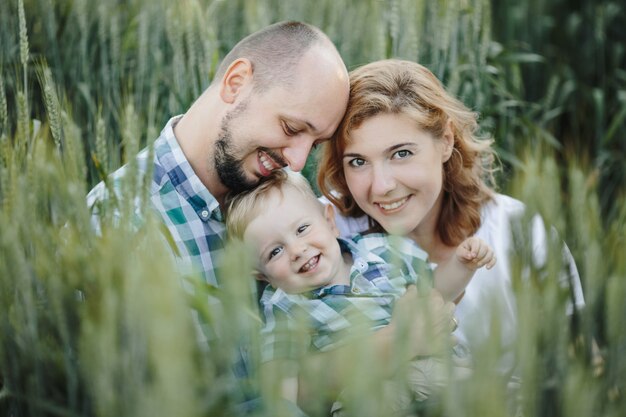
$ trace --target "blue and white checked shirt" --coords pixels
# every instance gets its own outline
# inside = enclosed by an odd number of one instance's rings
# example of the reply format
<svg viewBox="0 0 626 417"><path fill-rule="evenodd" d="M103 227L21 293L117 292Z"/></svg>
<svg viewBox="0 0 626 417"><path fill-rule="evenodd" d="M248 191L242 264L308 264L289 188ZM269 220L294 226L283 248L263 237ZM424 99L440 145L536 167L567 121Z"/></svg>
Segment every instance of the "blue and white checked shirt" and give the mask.
<svg viewBox="0 0 626 417"><path fill-rule="evenodd" d="M177 265L183 276L201 275L207 283L216 286L218 283L217 272L225 241L225 227L218 202L196 175L182 151L172 129L182 116L176 116L168 121L154 145L154 169L149 195L150 207L164 223L177 249L176 259ZM94 227L99 230L99 204L108 198L108 190L102 181L87 195L87 203L92 209ZM124 178L131 170L127 164L112 174L110 178L113 190L119 198L124 184ZM144 149L137 155L138 169L135 173L140 180L147 171L148 149Z"/></svg>
<svg viewBox="0 0 626 417"><path fill-rule="evenodd" d="M335 285L322 287L304 294L292 294L267 286L262 296L261 302L264 319L262 354L263 361L279 359L296 359L310 350L317 351L329 350L346 340L355 330L355 326L375 329L389 324L394 304L406 291L407 286L425 279L428 285L432 285L432 270L427 261L427 254L408 239L377 233L365 235L354 235L350 240L339 238L341 250L352 255L353 263L350 273L350 285Z"/></svg>

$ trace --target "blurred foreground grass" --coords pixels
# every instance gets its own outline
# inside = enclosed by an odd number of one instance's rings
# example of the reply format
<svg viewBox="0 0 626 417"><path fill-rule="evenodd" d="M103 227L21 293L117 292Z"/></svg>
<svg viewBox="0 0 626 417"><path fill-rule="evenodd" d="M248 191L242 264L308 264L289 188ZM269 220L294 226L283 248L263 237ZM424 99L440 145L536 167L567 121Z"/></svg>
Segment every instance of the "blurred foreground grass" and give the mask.
<svg viewBox="0 0 626 417"><path fill-rule="evenodd" d="M458 96L482 114L482 129L494 133L505 167L501 177L505 191L527 203L531 212L538 210L570 245L585 287L586 308L568 319L562 313L568 300L567 292L540 277L560 269L558 255L540 270L529 270L528 248L520 247L513 275L529 274L529 279L515 281L520 321L518 352L524 380L521 401L525 416L623 416L626 409L626 261L624 256L626 220L623 159L626 82L623 67L605 65L604 83L596 85L561 66L549 75L545 89L537 91L535 68L546 58L530 48L536 36L548 44L551 22L538 19L539 31L518 34L524 45L516 50L511 33L498 42L492 37L525 17L556 10L576 23L596 15L587 6L570 11L558 0L541 7L529 1L508 9L494 8L499 20L494 22L489 1L243 1L184 1L180 2L24 0L0 3L0 214L0 416L195 416L242 415L245 397L260 391L266 400L255 415L282 415L274 376L257 373L258 323L242 259L234 253L228 266L232 280L218 290L200 287L194 297L183 291L157 225L150 217L138 231L128 214L114 227L109 223L98 237L91 228L84 197L91 186L156 138L167 118L183 111L207 85L219 59L242 35L279 19L296 18L319 25L334 39L350 67L390 55L417 60L429 66ZM509 410L501 395L506 388L494 369L497 333L475 360L482 365L468 383L448 389L438 407L422 412L429 415L504 416ZM362 346L335 366L343 366L360 394L351 406L355 416L380 416L389 400L381 385L379 365L367 358L368 346ZM609 37L624 11L619 2L596 2L597 30L608 30L600 45L612 61L624 62L624 48ZM569 117L571 101L577 88L588 88L588 136L573 137ZM229 372L241 342L250 342L250 380L241 383ZM325 370L305 369L306 379L313 382L314 398L327 398ZM198 342L190 305L210 325L215 337L208 342ZM122 205L144 198L142 183L127 187ZM599 343L604 364L592 363L591 340ZM327 403L310 404L313 415L324 415ZM598 44L581 43L581 49L588 52Z"/></svg>

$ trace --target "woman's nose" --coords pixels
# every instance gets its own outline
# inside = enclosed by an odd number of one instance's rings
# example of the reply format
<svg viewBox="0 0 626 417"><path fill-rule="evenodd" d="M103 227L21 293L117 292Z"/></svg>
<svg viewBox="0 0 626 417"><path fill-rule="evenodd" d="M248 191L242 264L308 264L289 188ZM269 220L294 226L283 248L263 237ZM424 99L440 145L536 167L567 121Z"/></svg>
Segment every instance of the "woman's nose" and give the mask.
<svg viewBox="0 0 626 417"><path fill-rule="evenodd" d="M373 194L383 196L394 190L396 186L396 181L392 169L385 164L381 164L373 167L372 171L371 186Z"/></svg>

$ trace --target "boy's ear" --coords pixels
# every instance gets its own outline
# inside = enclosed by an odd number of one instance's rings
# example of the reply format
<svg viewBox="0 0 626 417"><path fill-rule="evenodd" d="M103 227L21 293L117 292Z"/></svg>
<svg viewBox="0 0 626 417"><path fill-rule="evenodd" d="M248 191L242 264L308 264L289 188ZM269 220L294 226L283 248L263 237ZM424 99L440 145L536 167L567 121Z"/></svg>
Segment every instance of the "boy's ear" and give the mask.
<svg viewBox="0 0 626 417"><path fill-rule="evenodd" d="M442 162L446 162L451 156L454 149L454 135L452 123L452 119L448 119L442 138L443 151L442 154Z"/></svg>
<svg viewBox="0 0 626 417"><path fill-rule="evenodd" d="M339 237L340 235L338 228L337 229L336 224L334 212L334 208L332 204L326 204L324 208L324 214L327 221L331 229L335 236L335 237Z"/></svg>
<svg viewBox="0 0 626 417"><path fill-rule="evenodd" d="M219 93L223 101L230 104L234 103L239 95L244 91L245 87L252 82L253 70L252 62L245 58L239 58L230 64L221 80Z"/></svg>
<svg viewBox="0 0 626 417"><path fill-rule="evenodd" d="M253 273L255 279L259 281L269 282L269 281L265 275L259 271L255 270Z"/></svg>

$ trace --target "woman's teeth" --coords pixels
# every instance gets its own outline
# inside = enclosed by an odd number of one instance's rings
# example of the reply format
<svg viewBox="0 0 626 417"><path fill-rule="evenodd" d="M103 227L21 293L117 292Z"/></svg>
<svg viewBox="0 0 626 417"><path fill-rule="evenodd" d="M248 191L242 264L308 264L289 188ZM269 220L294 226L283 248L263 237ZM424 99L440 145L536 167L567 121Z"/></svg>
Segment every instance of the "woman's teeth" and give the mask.
<svg viewBox="0 0 626 417"><path fill-rule="evenodd" d="M406 197L401 200L391 203L385 204L387 203L377 203L378 206L385 210L392 210L397 208L404 204L407 201L408 197Z"/></svg>

